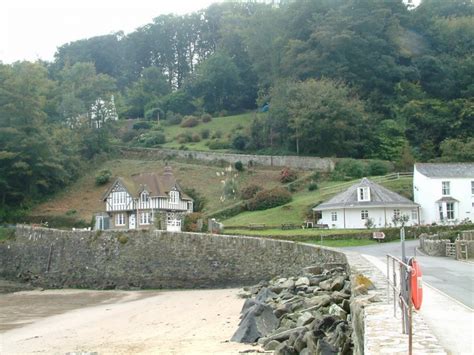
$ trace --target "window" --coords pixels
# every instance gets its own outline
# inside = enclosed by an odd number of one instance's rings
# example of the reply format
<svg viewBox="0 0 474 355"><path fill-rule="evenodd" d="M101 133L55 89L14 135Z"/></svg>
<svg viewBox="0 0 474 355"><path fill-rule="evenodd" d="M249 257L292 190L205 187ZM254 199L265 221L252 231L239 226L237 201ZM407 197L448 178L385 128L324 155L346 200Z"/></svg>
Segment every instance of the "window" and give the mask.
<svg viewBox="0 0 474 355"><path fill-rule="evenodd" d="M120 226L125 225L125 215L121 213L116 215L115 224L116 226Z"/></svg>
<svg viewBox="0 0 474 355"><path fill-rule="evenodd" d="M145 225L151 224L150 223L150 213L148 212L142 212L140 215L140 224Z"/></svg>
<svg viewBox="0 0 474 355"><path fill-rule="evenodd" d="M417 209L412 209L411 212L411 216L412 220L413 220L417 221L418 219L418 213Z"/></svg>
<svg viewBox="0 0 474 355"><path fill-rule="evenodd" d="M474 195L474 181L471 181L471 194Z"/></svg>
<svg viewBox="0 0 474 355"><path fill-rule="evenodd" d="M439 204L439 217L442 222L444 219L443 211L442 206L443 205Z"/></svg>
<svg viewBox="0 0 474 355"><path fill-rule="evenodd" d="M394 209L393 213L393 217L398 219L399 217L400 219L400 210L398 209Z"/></svg>
<svg viewBox="0 0 474 355"><path fill-rule="evenodd" d="M113 193L112 194L112 205L114 209L123 209L125 208L126 200L127 195L126 192L115 192Z"/></svg>
<svg viewBox="0 0 474 355"><path fill-rule="evenodd" d="M336 220L337 222L337 212L331 212L331 221L335 222Z"/></svg>
<svg viewBox="0 0 474 355"><path fill-rule="evenodd" d="M362 210L361 213L361 219L364 220L368 219L368 210Z"/></svg>
<svg viewBox="0 0 474 355"><path fill-rule="evenodd" d="M370 191L369 187L359 187L358 190L358 201L370 201Z"/></svg>
<svg viewBox="0 0 474 355"><path fill-rule="evenodd" d="M173 204L178 204L179 200L179 192L174 190L172 191L170 191L170 203Z"/></svg>
<svg viewBox="0 0 474 355"><path fill-rule="evenodd" d="M149 200L149 195L145 190L143 193L142 191L141 198L141 202L144 203L148 202Z"/></svg>
<svg viewBox="0 0 474 355"><path fill-rule="evenodd" d="M443 181L442 184L442 195L447 196L445 195L450 195L450 182L448 181Z"/></svg>
<svg viewBox="0 0 474 355"><path fill-rule="evenodd" d="M447 218L449 220L454 220L454 203L450 202L448 202L447 204L446 202L446 206Z"/></svg>

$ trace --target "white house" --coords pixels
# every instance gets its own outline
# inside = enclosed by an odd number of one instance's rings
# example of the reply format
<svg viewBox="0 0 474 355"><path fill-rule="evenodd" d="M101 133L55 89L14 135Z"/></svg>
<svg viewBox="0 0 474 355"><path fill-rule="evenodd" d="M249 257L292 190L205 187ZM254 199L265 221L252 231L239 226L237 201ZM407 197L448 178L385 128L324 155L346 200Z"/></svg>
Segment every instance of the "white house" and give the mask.
<svg viewBox="0 0 474 355"><path fill-rule="evenodd" d="M103 198L106 213L96 214L96 223L97 229L148 229L153 226L170 231L181 231L181 227L185 214L193 212L193 200L184 193L174 178L171 167L166 166L163 175L152 173L144 173L132 175L131 178L117 178L108 189Z"/></svg>
<svg viewBox="0 0 474 355"><path fill-rule="evenodd" d="M338 194L327 201L313 208L313 210L318 216L318 224L325 224L332 228L353 229L362 228L366 228L368 224L374 227L385 227L401 225L401 220L405 218L404 225L414 225L419 224L419 205L400 195L384 187L373 182L364 177L359 183L353 185L343 192Z"/></svg>
<svg viewBox="0 0 474 355"><path fill-rule="evenodd" d="M467 219L474 222L474 163L447 163L443 164L425 163L417 163L414 167L413 185L414 193L414 201L421 206L421 213L420 220L422 224L455 224Z"/></svg>

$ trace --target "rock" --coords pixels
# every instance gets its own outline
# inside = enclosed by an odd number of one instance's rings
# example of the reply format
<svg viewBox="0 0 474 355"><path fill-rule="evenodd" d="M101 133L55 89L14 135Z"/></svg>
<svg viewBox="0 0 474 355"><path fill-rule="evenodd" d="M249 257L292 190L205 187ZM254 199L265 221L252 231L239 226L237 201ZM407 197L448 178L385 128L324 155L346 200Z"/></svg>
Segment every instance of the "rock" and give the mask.
<svg viewBox="0 0 474 355"><path fill-rule="evenodd" d="M334 279L333 280L331 284L331 288L329 288L333 291L338 291L343 289L345 281L345 277L343 276L339 276Z"/></svg>
<svg viewBox="0 0 474 355"><path fill-rule="evenodd" d="M301 350L299 354L300 355L312 355L312 354L308 348L305 348Z"/></svg>
<svg viewBox="0 0 474 355"><path fill-rule="evenodd" d="M353 296L366 295L368 294L368 290L367 290L366 286L362 285L357 285L353 290Z"/></svg>
<svg viewBox="0 0 474 355"><path fill-rule="evenodd" d="M331 300L331 297L328 295L320 295L322 296L317 296L313 297L307 301L307 303L310 307L313 306L318 307L316 308L324 307L330 304Z"/></svg>
<svg viewBox="0 0 474 355"><path fill-rule="evenodd" d="M267 343L266 344L264 347L265 350L268 351L276 350L276 349L280 344L281 343L275 340L272 340Z"/></svg>
<svg viewBox="0 0 474 355"><path fill-rule="evenodd" d="M297 327L295 328L273 334L268 337L272 340L277 340L281 342L289 339L291 335L291 334L295 333L299 333L298 334L303 331L307 331L305 327Z"/></svg>
<svg viewBox="0 0 474 355"><path fill-rule="evenodd" d="M356 287L360 285L364 285L367 290L371 290L375 289L375 287L372 281L368 278L361 274L357 274L359 275L356 275L354 280L355 284Z"/></svg>
<svg viewBox="0 0 474 355"><path fill-rule="evenodd" d="M313 332L309 331L305 333L303 339L306 344L307 344L307 348L310 354L314 354L316 353L318 340L314 334Z"/></svg>
<svg viewBox="0 0 474 355"><path fill-rule="evenodd" d="M252 294L250 292L243 289L241 291L240 289L237 295L239 298L247 299L250 298Z"/></svg>
<svg viewBox="0 0 474 355"><path fill-rule="evenodd" d="M241 312L240 318L243 319L248 311L250 311L248 310L257 304L257 303L254 298L249 298L247 299L246 299L243 305L240 314Z"/></svg>
<svg viewBox="0 0 474 355"><path fill-rule="evenodd" d="M328 280L323 281L319 283L319 287L324 290L328 290L327 291L331 290L332 280L328 279Z"/></svg>
<svg viewBox="0 0 474 355"><path fill-rule="evenodd" d="M311 266L303 268L302 272L305 274L311 274L315 275L320 274L323 272L323 268L322 267L318 265L313 265L315 266Z"/></svg>
<svg viewBox="0 0 474 355"><path fill-rule="evenodd" d="M320 330L324 332L331 328L337 320L336 318L330 315L325 315L321 320L314 325L314 330Z"/></svg>
<svg viewBox="0 0 474 355"><path fill-rule="evenodd" d="M304 286L305 287L306 287L310 286L310 282L308 278L309 277L299 277L295 283L295 286L296 288Z"/></svg>
<svg viewBox="0 0 474 355"><path fill-rule="evenodd" d="M309 278L310 284L310 286L318 286L320 283L321 282L326 280L328 278L325 276L320 275L318 276L313 276Z"/></svg>
<svg viewBox="0 0 474 355"><path fill-rule="evenodd" d="M291 304L283 304L283 305L276 306L278 307L273 311L274 315L278 318L280 318L291 311Z"/></svg>
<svg viewBox="0 0 474 355"><path fill-rule="evenodd" d="M334 291L331 295L331 296L334 302L338 304L342 303L343 300L350 298L351 297L347 294L343 292L338 291Z"/></svg>
<svg viewBox="0 0 474 355"><path fill-rule="evenodd" d="M350 302L347 300L343 300L341 304L341 307L347 312L345 313L350 313Z"/></svg>
<svg viewBox="0 0 474 355"><path fill-rule="evenodd" d="M269 290L270 290L276 294L277 294L277 295L281 293L284 289L282 286L276 285L271 285L270 287L269 285Z"/></svg>
<svg viewBox="0 0 474 355"><path fill-rule="evenodd" d="M340 322L342 323L337 324L335 328L334 329L330 329L331 333L328 336L326 340L335 348L337 349L341 349L347 346L346 344L347 342L350 347L350 330L348 326L345 322Z"/></svg>
<svg viewBox="0 0 474 355"><path fill-rule="evenodd" d="M347 315L346 311L336 304L332 304L329 308L328 313L331 315L333 315L343 320L345 320L347 319Z"/></svg>
<svg viewBox="0 0 474 355"><path fill-rule="evenodd" d="M333 346L323 339L320 339L318 342L316 352L317 354L326 355L336 355L338 354L338 350L335 348Z"/></svg>
<svg viewBox="0 0 474 355"><path fill-rule="evenodd" d="M309 312L303 312L296 322L296 326L299 327L304 326L310 323L315 319L313 315Z"/></svg>
<svg viewBox="0 0 474 355"><path fill-rule="evenodd" d="M287 344L283 343L281 343L275 350L274 355L297 355L297 353L295 349Z"/></svg>
<svg viewBox="0 0 474 355"><path fill-rule="evenodd" d="M260 290L255 299L256 302L260 302L262 303L267 302L268 298L272 299L277 297L278 295L269 289L265 287Z"/></svg>
<svg viewBox="0 0 474 355"><path fill-rule="evenodd" d="M296 322L288 318L285 318L284 316L284 318L280 320L280 326L289 329L296 327Z"/></svg>
<svg viewBox="0 0 474 355"><path fill-rule="evenodd" d="M299 334L299 335L296 339L293 344L294 349L299 353L305 348L306 348L306 342L304 341L304 337L306 332L303 332Z"/></svg>
<svg viewBox="0 0 474 355"><path fill-rule="evenodd" d="M242 320L237 330L231 338L232 341L244 343L253 343L259 338L267 335L277 328L279 323L278 318L273 314L273 310L270 306L263 304L259 304L257 303L247 311L246 315Z"/></svg>

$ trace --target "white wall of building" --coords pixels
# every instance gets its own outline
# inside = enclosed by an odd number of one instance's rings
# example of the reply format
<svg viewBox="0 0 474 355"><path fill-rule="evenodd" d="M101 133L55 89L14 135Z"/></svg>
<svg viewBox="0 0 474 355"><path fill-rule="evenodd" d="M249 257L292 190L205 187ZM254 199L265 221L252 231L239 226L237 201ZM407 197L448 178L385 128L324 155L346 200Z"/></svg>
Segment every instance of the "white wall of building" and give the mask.
<svg viewBox="0 0 474 355"><path fill-rule="evenodd" d="M342 228L353 229L366 228L366 219L362 219L362 211L367 210L368 218L372 219L374 223L374 227L385 227L394 226L392 219L395 210L399 210L401 215L407 215L410 219L404 224L409 226L418 224L418 212L416 208L388 207L372 207L365 208L352 209L345 209L323 210L322 213L322 218L317 222L320 224L326 224L331 228L344 229ZM336 221L333 220L334 212L337 217Z"/></svg>
<svg viewBox="0 0 474 355"><path fill-rule="evenodd" d="M472 184L474 183L474 177L470 178L430 178L420 173L415 167L413 180L414 196L414 202L421 205L421 209L420 224L429 224L434 223L441 224L445 223L450 224L455 224L461 222L467 218L474 222L474 197ZM444 197L451 197L459 201L454 204L454 219L441 221L438 201ZM450 194L443 196L442 189L442 181L446 181L450 183ZM446 208L446 204L442 204L444 217L447 213Z"/></svg>

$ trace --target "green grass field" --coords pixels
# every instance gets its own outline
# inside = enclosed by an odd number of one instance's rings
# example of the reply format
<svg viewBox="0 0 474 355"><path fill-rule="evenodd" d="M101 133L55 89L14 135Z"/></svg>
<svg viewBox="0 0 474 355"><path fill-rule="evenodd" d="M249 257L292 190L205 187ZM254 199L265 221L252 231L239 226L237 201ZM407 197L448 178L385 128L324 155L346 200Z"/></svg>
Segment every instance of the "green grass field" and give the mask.
<svg viewBox="0 0 474 355"><path fill-rule="evenodd" d="M14 229L10 228L0 227L0 243L6 240L13 238L14 233Z"/></svg>
<svg viewBox="0 0 474 355"><path fill-rule="evenodd" d="M166 148L180 148L182 145L191 150L207 151L211 149L205 144L210 142L212 137L219 133L221 137L217 140L224 140L228 141L231 135L240 129L243 130L250 126L255 113L248 113L239 115L213 118L212 121L205 123L202 122L197 126L190 128L184 128L179 125L168 126L164 126L164 133L166 137L167 143L161 145ZM176 138L180 134L186 132L202 134L200 133L204 130L209 130L209 139L203 139L199 142L185 143L179 143Z"/></svg>

